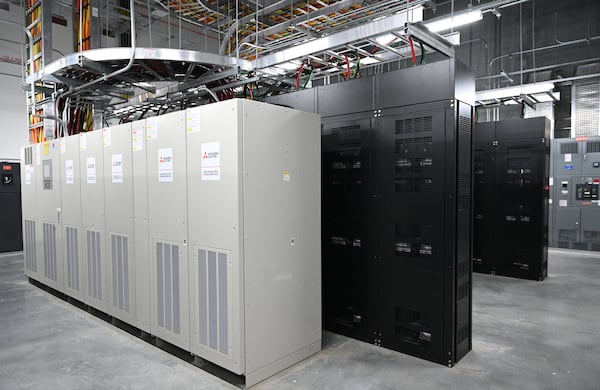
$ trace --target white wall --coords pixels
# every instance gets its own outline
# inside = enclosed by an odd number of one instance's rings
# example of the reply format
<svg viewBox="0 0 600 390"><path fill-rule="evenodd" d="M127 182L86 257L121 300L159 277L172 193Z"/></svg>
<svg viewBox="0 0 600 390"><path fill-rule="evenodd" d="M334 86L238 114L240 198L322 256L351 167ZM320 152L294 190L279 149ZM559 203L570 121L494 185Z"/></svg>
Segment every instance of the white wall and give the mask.
<svg viewBox="0 0 600 390"><path fill-rule="evenodd" d="M25 95L21 88L21 65L0 62L0 160L7 159L18 159L20 154L20 148L28 143L28 131ZM21 42L21 27L0 23L0 38L14 41ZM8 57L21 58L21 45L0 40L0 57ZM22 19L20 8L11 4L9 12L0 9L0 19L15 21L20 23Z"/></svg>

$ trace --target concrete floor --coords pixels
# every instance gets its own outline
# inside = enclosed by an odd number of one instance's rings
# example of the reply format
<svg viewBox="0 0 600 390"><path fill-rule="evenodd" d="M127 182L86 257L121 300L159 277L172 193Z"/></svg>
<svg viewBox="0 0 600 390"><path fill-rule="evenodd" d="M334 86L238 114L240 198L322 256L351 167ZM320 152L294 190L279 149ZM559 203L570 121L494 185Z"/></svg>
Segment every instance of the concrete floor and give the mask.
<svg viewBox="0 0 600 390"><path fill-rule="evenodd" d="M550 250L549 279L542 283L478 274L474 275L473 336L473 350L452 369L326 332L322 352L256 386L260 389L525 389L600 389L600 253ZM0 255L0 389L204 389L236 389L233 386L29 284L23 274L22 255Z"/></svg>

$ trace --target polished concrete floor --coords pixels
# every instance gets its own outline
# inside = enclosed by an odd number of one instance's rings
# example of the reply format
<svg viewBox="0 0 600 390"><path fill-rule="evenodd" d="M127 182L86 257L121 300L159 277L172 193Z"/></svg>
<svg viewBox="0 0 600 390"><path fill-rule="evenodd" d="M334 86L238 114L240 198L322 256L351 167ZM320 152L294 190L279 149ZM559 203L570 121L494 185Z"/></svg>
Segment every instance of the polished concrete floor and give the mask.
<svg viewBox="0 0 600 390"><path fill-rule="evenodd" d="M478 274L474 275L473 336L473 350L453 369L325 332L322 352L256 386L260 389L551 389L600 389L600 254L587 252L551 250L549 263L550 277L542 283ZM235 387L29 284L23 275L21 255L0 255L0 389L231 389Z"/></svg>

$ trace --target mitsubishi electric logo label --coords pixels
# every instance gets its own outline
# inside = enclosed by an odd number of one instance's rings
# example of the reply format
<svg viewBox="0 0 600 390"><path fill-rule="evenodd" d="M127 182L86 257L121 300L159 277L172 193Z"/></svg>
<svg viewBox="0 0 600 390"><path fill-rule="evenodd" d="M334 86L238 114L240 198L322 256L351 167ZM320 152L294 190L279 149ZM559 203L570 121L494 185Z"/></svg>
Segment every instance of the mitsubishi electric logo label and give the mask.
<svg viewBox="0 0 600 390"><path fill-rule="evenodd" d="M159 182L173 182L174 173L173 170L173 149L171 148L158 149L158 176Z"/></svg>
<svg viewBox="0 0 600 390"><path fill-rule="evenodd" d="M219 181L221 176L220 161L220 142L213 142L211 143L203 143L201 146L202 163L201 166L201 181Z"/></svg>

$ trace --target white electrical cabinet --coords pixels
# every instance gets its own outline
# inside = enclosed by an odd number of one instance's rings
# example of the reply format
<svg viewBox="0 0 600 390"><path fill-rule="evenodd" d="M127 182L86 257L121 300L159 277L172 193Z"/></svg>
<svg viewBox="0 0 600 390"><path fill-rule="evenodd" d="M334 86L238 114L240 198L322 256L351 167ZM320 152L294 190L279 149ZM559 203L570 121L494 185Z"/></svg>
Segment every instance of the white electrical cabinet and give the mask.
<svg viewBox="0 0 600 390"><path fill-rule="evenodd" d="M246 100L233 99L27 147L23 151L23 207L26 274L93 307L239 375L243 375L249 387L321 350L321 201L320 117L314 114Z"/></svg>
<svg viewBox="0 0 600 390"><path fill-rule="evenodd" d="M136 326L135 262L134 257L133 172L131 138L131 123L102 129L103 137L104 154L103 159L105 210L106 257L108 285L108 313L113 316L132 325Z"/></svg>
<svg viewBox="0 0 600 390"><path fill-rule="evenodd" d="M62 245L62 230L60 224L61 207L60 180L59 143L57 139L36 145L39 149L39 170L36 176L38 192L37 198L39 223L37 227L36 235L41 238L41 247L38 245L38 267L40 264L42 258L42 265L41 282L59 291L64 293L64 267Z"/></svg>
<svg viewBox="0 0 600 390"><path fill-rule="evenodd" d="M21 187L22 195L23 238L24 262L24 271L27 277L40 281L40 273L43 271L38 261L38 241L37 226L39 225L38 214L38 205L37 201L38 193L38 182L37 177L38 171L36 161L36 151L39 152L40 144L23 147L21 154L21 173L22 183Z"/></svg>
<svg viewBox="0 0 600 390"><path fill-rule="evenodd" d="M60 139L60 168L62 172L61 177L61 209L63 238L62 242L65 280L65 293L81 301L86 290L86 280L83 267L83 253L81 215L81 189L82 177L80 169L80 144L79 135Z"/></svg>
<svg viewBox="0 0 600 390"><path fill-rule="evenodd" d="M152 276L151 291L152 333L181 348L189 350L189 319L188 286L187 204L188 202L186 176L186 143L185 110L160 116L148 118L146 122L148 210L149 222L149 237L151 260L147 263L150 267Z"/></svg>
<svg viewBox="0 0 600 390"><path fill-rule="evenodd" d="M192 327L191 348L193 353L246 377L246 384L251 385L319 351L321 347L320 198L320 119L318 115L246 100L236 99L187 110L187 174L190 263L190 286Z"/></svg>
<svg viewBox="0 0 600 390"><path fill-rule="evenodd" d="M81 208L84 256L83 267L86 280L86 288L83 295L83 300L86 304L107 313L107 291L109 287L107 276L107 256L105 248L105 212L103 158L103 131L93 131L80 134L80 160L81 190Z"/></svg>

